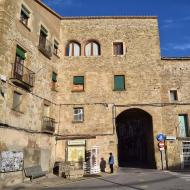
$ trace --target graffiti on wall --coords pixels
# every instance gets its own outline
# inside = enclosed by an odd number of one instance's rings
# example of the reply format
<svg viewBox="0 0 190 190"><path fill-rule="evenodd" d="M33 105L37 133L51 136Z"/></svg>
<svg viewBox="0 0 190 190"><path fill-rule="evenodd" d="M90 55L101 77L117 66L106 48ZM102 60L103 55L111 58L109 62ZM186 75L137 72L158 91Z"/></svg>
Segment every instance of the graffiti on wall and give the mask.
<svg viewBox="0 0 190 190"><path fill-rule="evenodd" d="M21 151L2 151L4 152L0 152L0 173L4 173L9 172L19 171L23 170L23 158L24 160L23 152Z"/></svg>

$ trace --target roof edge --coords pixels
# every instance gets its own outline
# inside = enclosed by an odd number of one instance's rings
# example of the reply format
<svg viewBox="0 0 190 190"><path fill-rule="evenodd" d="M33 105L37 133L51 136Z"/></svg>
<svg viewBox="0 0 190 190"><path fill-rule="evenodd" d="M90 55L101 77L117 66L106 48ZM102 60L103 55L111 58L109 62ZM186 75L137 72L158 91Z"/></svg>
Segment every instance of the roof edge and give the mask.
<svg viewBox="0 0 190 190"><path fill-rule="evenodd" d="M161 60L190 60L190 56L185 56L183 57L161 57Z"/></svg>
<svg viewBox="0 0 190 190"><path fill-rule="evenodd" d="M34 1L43 7L48 11L61 20L62 18L62 16L57 13L52 9L49 7L44 3L40 0L34 0Z"/></svg>
<svg viewBox="0 0 190 190"><path fill-rule="evenodd" d="M62 16L62 18L60 19L65 20L73 20L88 19L156 19L159 17L155 16Z"/></svg>

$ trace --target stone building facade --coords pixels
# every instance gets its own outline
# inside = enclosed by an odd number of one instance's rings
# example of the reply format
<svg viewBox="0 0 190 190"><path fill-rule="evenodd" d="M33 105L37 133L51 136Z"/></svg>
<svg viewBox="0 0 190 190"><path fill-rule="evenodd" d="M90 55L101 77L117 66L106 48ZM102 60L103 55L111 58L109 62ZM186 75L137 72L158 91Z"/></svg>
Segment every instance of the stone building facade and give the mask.
<svg viewBox="0 0 190 190"><path fill-rule="evenodd" d="M98 149L98 158L103 157L107 160L110 151L115 155L115 166L125 166L155 168L161 169L163 167L156 138L159 133L167 135L164 163L164 167L173 168L188 168L188 162L184 162L186 158L184 149L188 150L190 141L189 134L188 116L190 112L189 102L189 91L190 87L189 78L190 61L189 57L174 58L160 57L160 44L157 17L132 16L120 17L62 17L38 0L20 0L16 1L10 0L0 0L0 7L0 135L0 152L11 151L22 151L24 156L24 167L36 165L41 165L43 170L51 172L55 161L70 161L81 162L86 161L86 153L94 147ZM14 172L0 172L0 180L7 184L23 181L23 171Z"/></svg>

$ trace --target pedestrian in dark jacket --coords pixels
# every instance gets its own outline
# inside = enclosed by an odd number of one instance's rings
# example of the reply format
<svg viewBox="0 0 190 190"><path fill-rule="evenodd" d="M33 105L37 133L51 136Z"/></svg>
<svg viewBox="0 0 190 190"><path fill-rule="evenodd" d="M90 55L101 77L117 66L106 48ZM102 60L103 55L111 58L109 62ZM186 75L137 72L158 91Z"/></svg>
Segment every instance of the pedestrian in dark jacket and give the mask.
<svg viewBox="0 0 190 190"><path fill-rule="evenodd" d="M105 172L106 164L106 162L102 156L100 164L100 168L101 172Z"/></svg>
<svg viewBox="0 0 190 190"><path fill-rule="evenodd" d="M110 169L110 173L113 173L113 168L114 162L114 158L112 154L113 153L109 153L110 157L109 155L109 161Z"/></svg>

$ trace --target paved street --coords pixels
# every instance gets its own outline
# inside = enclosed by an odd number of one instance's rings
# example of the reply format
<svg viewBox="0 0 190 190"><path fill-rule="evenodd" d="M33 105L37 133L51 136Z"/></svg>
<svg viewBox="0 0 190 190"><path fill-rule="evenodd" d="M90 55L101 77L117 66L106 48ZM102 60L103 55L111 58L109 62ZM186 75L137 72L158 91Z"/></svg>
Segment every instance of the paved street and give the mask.
<svg viewBox="0 0 190 190"><path fill-rule="evenodd" d="M117 174L110 174L103 177L86 178L85 180L81 180L77 182L72 182L64 183L63 180L59 182L54 178L52 182L52 178L48 183L47 178L43 183L43 179L36 187L36 184L25 187L23 186L11 188L11 190L33 189L62 190L100 190L104 190L108 189L115 190L190 190L190 173L184 172L181 173L177 172L173 172L163 171L165 172L155 170L133 169L128 169L120 169Z"/></svg>
<svg viewBox="0 0 190 190"><path fill-rule="evenodd" d="M76 189L80 190L85 189L97 189L101 190L108 189L121 190L125 189L130 190L146 190L144 189L151 190L189 190L190 188L190 174L164 172L152 170L128 169L123 169L116 175L109 176L107 177L94 179L80 182L78 182L74 184L67 185L64 189L73 190L71 189Z"/></svg>

